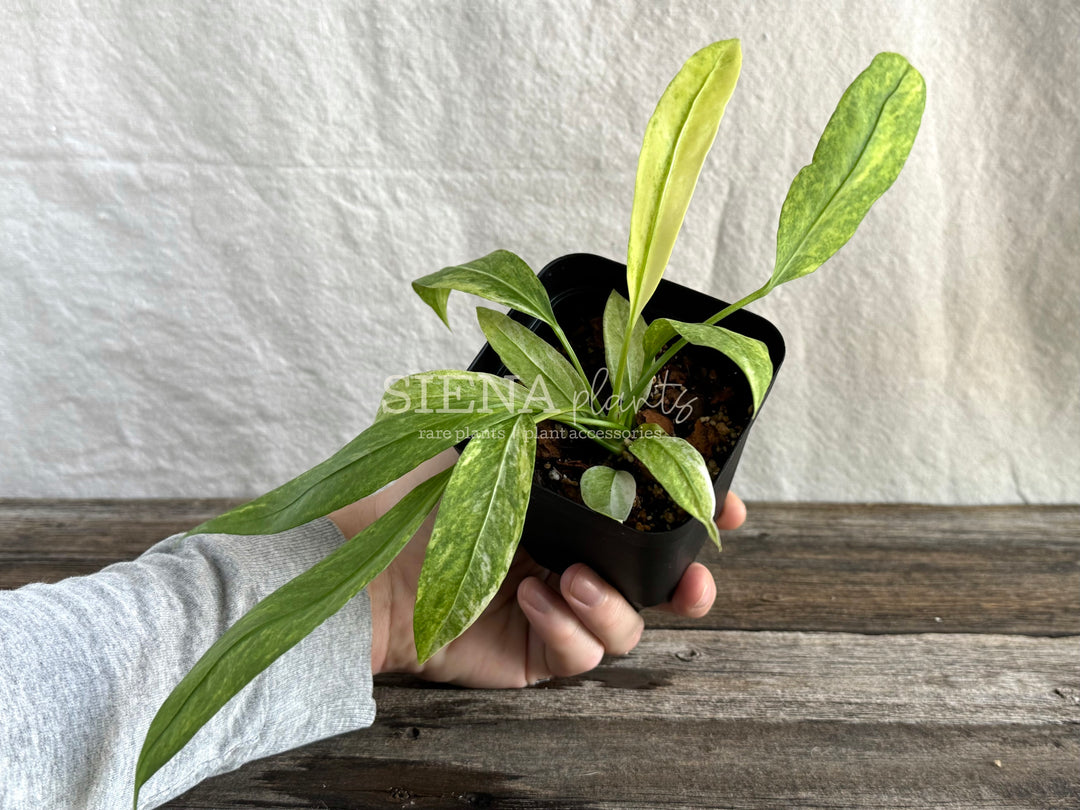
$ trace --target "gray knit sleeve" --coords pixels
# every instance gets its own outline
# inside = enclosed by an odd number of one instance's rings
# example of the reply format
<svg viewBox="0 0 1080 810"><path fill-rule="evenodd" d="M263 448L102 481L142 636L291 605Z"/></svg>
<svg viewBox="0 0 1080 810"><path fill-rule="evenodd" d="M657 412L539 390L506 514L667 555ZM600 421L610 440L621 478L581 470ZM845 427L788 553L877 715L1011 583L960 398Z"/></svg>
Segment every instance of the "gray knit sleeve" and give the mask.
<svg viewBox="0 0 1080 810"><path fill-rule="evenodd" d="M325 518L280 534L263 536L177 535L162 541L134 561L113 565L94 575L69 579L53 585L36 584L0 593L0 808L130 808L135 762L150 721L167 694L220 634L259 600L325 556L345 540L334 524ZM366 591L260 674L191 740L185 749L142 788L140 807L156 807L208 777L237 768L248 761L371 724L374 718L370 662L371 628L370 607Z"/></svg>

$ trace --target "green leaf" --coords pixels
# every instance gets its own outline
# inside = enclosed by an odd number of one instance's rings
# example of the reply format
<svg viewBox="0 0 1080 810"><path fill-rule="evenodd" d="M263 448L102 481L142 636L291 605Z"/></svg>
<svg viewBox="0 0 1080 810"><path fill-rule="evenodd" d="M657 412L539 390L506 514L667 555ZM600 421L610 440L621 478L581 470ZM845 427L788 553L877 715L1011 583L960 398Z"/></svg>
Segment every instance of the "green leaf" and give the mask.
<svg viewBox="0 0 1080 810"><path fill-rule="evenodd" d="M551 327L581 377L585 380L585 374L564 332L557 322L546 289L525 262L511 252L500 250L464 265L448 267L413 282L413 288L436 312L449 328L446 306L451 289L474 294L537 318Z"/></svg>
<svg viewBox="0 0 1080 810"><path fill-rule="evenodd" d="M621 523L625 521L632 510L636 493L636 483L632 474L623 470L615 470L606 466L598 465L586 469L580 478L580 491L583 501L588 507Z"/></svg>
<svg viewBox="0 0 1080 810"><path fill-rule="evenodd" d="M539 403L530 403L529 391L514 381L490 374L452 369L444 369L408 375L394 381L385 391L376 414L376 422L406 412L425 413L465 413L479 415L501 413L510 415L525 412L540 412Z"/></svg>
<svg viewBox="0 0 1080 810"><path fill-rule="evenodd" d="M414 639L421 664L468 628L483 611L502 584L517 549L529 501L535 456L535 424L529 416L523 414L488 436L478 435L469 442L455 468L442 501L420 575L414 617Z"/></svg>
<svg viewBox="0 0 1080 810"><path fill-rule="evenodd" d="M673 500L693 517L703 523L710 537L719 549L720 544L719 535L715 520L716 505L713 484L704 460L695 448L682 438L654 434L639 438L630 444L629 451L639 459L669 494Z"/></svg>
<svg viewBox="0 0 1080 810"><path fill-rule="evenodd" d="M492 427L510 418L504 409L493 413L402 413L377 421L331 457L274 490L208 521L188 533L221 533L242 535L274 533L298 526L369 495L444 450L464 440L472 430Z"/></svg>
<svg viewBox="0 0 1080 810"><path fill-rule="evenodd" d="M824 131L814 153L812 163L802 168L793 181L781 212L777 236L776 264L769 284L770 288L813 272L849 240L875 201L891 186L904 165L918 131L925 104L925 84L921 75L901 55L881 52L845 92Z"/></svg>
<svg viewBox="0 0 1080 810"><path fill-rule="evenodd" d="M706 324L681 322L670 319L659 319L650 326L660 324L662 328L669 328L692 344L715 349L730 358L740 368L750 384L755 414L766 394L774 372L767 345L762 342L722 327Z"/></svg>
<svg viewBox="0 0 1080 810"><path fill-rule="evenodd" d="M417 294L434 310L449 328L446 305L451 289L473 294L533 316L553 327L557 326L546 290L535 274L523 260L509 251L498 250L488 255L462 265L448 267L414 281L412 285Z"/></svg>
<svg viewBox="0 0 1080 810"><path fill-rule="evenodd" d="M649 364L654 360L661 350L677 334L666 319L658 319L649 324L644 336L644 353Z"/></svg>
<svg viewBox="0 0 1080 810"><path fill-rule="evenodd" d="M613 390L621 390L612 377L617 373L620 349L626 339L626 330L630 320L630 303L616 291L612 291L607 301L603 315L603 336L606 362ZM645 326L644 322L639 315L630 334L626 366L628 379L634 381L640 376L645 360L644 347Z"/></svg>
<svg viewBox="0 0 1080 810"><path fill-rule="evenodd" d="M530 400L538 405L546 401L542 410L563 410L592 412L590 405L591 394L587 383L555 348L534 333L505 314L483 307L477 307L478 322L488 341L510 371L519 378L530 394Z"/></svg>
<svg viewBox="0 0 1080 810"><path fill-rule="evenodd" d="M634 428L638 437L654 434L663 436L670 435L663 427L658 424L647 422L643 422Z"/></svg>
<svg viewBox="0 0 1080 810"><path fill-rule="evenodd" d="M412 537L444 491L452 470L446 470L417 486L387 513L311 568L285 584L266 597L229 628L197 662L160 707L149 728L136 766L135 787L136 808L139 790L151 776L181 750L191 737L252 679L341 608L382 571Z"/></svg>
<svg viewBox="0 0 1080 810"><path fill-rule="evenodd" d="M733 93L741 68L741 51L738 39L715 42L699 51L690 58L665 90L647 126L639 159L631 220L627 267L630 306L633 318L639 316L658 285L668 262L706 155L713 142L728 101Z"/></svg>

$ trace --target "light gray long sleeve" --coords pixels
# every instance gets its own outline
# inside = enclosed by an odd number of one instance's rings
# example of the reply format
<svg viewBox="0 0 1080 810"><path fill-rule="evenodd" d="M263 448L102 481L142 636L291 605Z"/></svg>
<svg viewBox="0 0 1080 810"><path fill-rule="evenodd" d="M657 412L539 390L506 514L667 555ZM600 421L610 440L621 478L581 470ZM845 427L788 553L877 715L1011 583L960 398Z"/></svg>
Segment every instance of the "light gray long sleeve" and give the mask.
<svg viewBox="0 0 1080 810"><path fill-rule="evenodd" d="M324 518L286 532L267 536L177 535L160 542L136 560L113 565L94 575L0 592L0 809L36 808L130 809L135 763L152 716L175 685L221 633L263 597L328 554L345 540L335 525ZM366 591L260 674L193 738L182 752L147 782L141 793L140 808L156 807L208 777L237 768L245 762L371 724L374 718L370 662L371 622Z"/></svg>

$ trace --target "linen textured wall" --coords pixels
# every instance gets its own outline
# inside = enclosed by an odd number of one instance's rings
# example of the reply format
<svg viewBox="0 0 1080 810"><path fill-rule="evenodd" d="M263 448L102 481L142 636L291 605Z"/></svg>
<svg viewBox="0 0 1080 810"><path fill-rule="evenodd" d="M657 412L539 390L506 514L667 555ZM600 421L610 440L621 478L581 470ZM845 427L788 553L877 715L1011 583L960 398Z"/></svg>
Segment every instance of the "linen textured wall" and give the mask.
<svg viewBox="0 0 1080 810"><path fill-rule="evenodd" d="M649 3L438 3L269 0L176 3L59 0L5 4L0 23L0 497L250 496L267 490L332 453L369 423L388 375L467 364L482 341L467 301L454 301L450 334L409 290L410 279L505 246L538 268L560 254L587 250L623 260L637 152L646 121L666 82L691 52L717 38L743 39L744 69L675 251L668 277L730 300L758 287L771 270L778 208L845 86L879 50L899 50L925 75L929 95L922 130L903 175L832 263L752 307L778 324L788 341L788 358L748 447L734 487L746 498L1002 503L1080 501L1080 55L1080 12L1073 0L1042 2Z"/></svg>

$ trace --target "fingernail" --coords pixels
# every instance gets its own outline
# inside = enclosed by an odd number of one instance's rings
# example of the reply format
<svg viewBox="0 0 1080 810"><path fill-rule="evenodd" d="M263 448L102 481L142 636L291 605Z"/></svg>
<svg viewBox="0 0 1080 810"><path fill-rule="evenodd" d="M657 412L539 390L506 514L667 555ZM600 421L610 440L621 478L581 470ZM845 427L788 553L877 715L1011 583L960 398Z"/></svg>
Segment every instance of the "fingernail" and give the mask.
<svg viewBox="0 0 1080 810"><path fill-rule="evenodd" d="M552 608L552 604L548 595L542 585L536 583L530 585L523 590L522 597L527 605L538 613L547 614Z"/></svg>
<svg viewBox="0 0 1080 810"><path fill-rule="evenodd" d="M588 607L594 607L600 604L603 599L603 593L598 585L586 571L580 571L574 577L570 584L570 595L576 600Z"/></svg>

